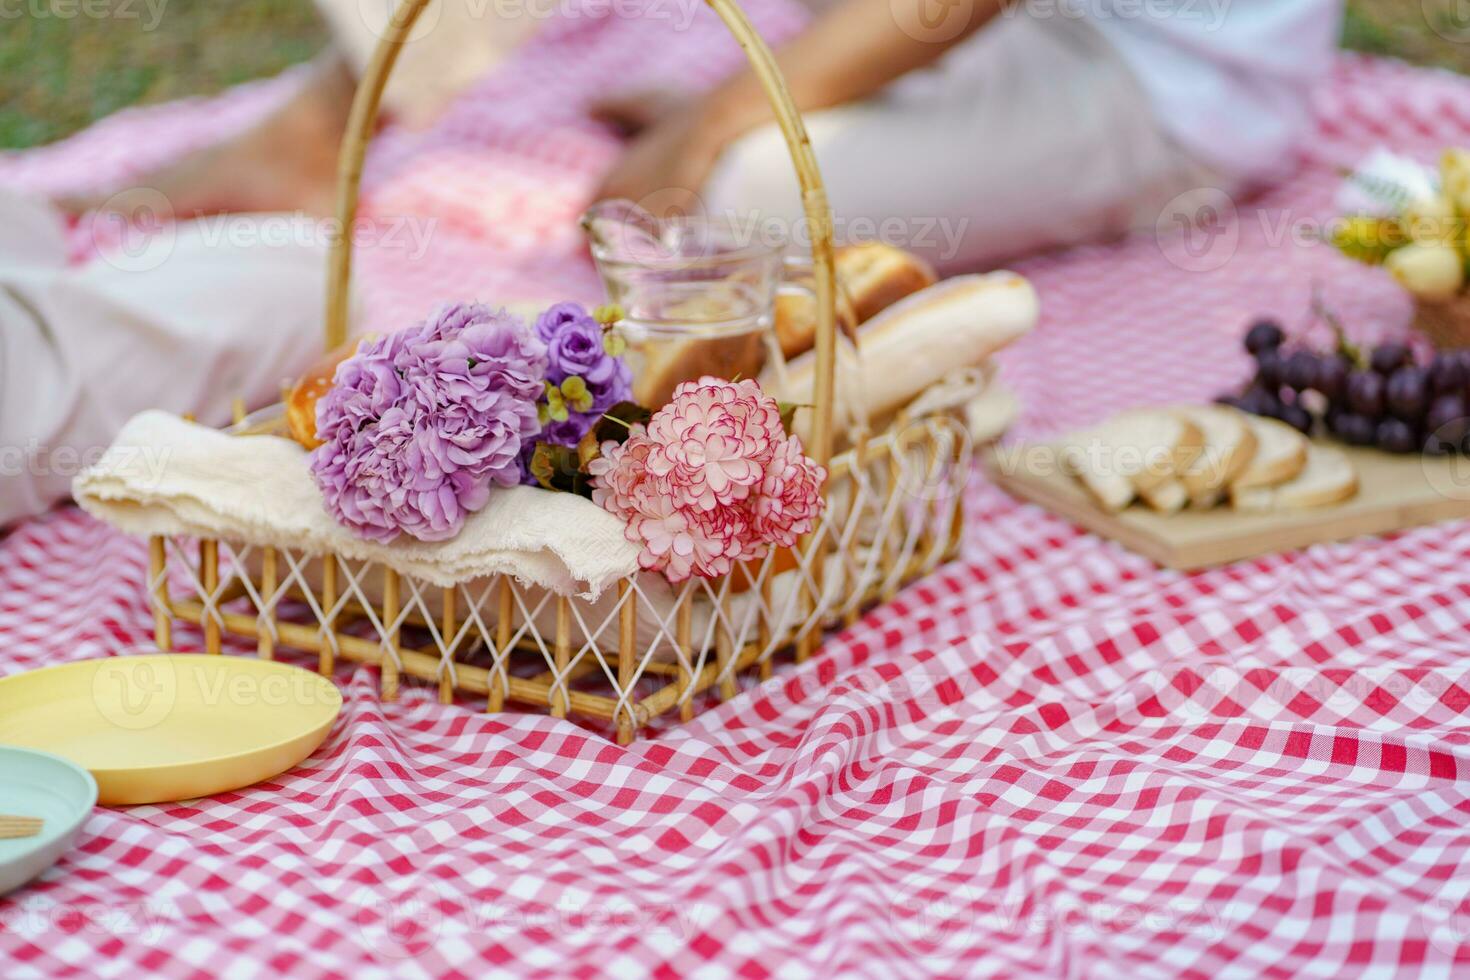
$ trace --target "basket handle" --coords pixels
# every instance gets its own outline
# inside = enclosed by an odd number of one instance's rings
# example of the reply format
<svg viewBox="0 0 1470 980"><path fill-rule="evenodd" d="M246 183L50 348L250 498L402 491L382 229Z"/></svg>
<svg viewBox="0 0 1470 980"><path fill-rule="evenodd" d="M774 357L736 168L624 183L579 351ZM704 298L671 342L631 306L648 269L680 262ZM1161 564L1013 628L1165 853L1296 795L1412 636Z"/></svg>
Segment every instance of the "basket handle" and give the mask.
<svg viewBox="0 0 1470 980"><path fill-rule="evenodd" d="M798 110L770 51L736 0L706 0L743 50L773 108L795 165L812 246L813 281L817 298L816 351L812 437L808 452L821 465L829 464L831 458L836 349L836 286L833 260L832 217L814 153ZM394 11L385 35L376 47L356 91L339 155L337 204L338 224L331 231L325 335L328 351L347 341L353 231L356 218L363 164L387 81L411 28L431 0L403 0Z"/></svg>

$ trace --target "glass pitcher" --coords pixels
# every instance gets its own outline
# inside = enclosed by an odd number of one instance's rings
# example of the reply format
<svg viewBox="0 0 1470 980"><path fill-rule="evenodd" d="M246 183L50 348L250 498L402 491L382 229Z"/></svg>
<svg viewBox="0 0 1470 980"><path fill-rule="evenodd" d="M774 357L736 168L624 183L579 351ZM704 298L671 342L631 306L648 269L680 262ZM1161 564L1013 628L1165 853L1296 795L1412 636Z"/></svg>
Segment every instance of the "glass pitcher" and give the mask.
<svg viewBox="0 0 1470 980"><path fill-rule="evenodd" d="M777 295L788 290L811 295L809 264L786 256L781 243L760 237L758 228L706 217L678 217L660 221L629 201L600 202L581 217L609 301L621 307L624 319L619 327L628 342L628 360L634 372L634 398L655 411L668 401L675 386L683 381L707 375L730 379L759 377L763 370L783 371L785 366L772 329Z"/></svg>

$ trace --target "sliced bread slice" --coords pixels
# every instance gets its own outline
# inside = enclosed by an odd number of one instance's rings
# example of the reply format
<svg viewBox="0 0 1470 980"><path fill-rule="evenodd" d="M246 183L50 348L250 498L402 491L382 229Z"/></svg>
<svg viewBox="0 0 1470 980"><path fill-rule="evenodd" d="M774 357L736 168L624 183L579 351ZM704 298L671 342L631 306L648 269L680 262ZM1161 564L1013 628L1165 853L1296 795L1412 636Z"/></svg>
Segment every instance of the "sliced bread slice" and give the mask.
<svg viewBox="0 0 1470 980"><path fill-rule="evenodd" d="M1320 507L1338 503L1355 495L1358 487L1358 476L1348 457L1338 450L1311 444L1308 451L1306 464L1294 478L1276 485L1240 489L1232 488L1232 504L1238 511L1268 511Z"/></svg>
<svg viewBox="0 0 1470 980"><path fill-rule="evenodd" d="M1280 421L1242 413L1243 417L1256 439L1256 450L1246 467L1229 484L1232 498L1236 492L1284 483L1295 478L1306 465L1310 443L1302 434Z"/></svg>
<svg viewBox="0 0 1470 980"><path fill-rule="evenodd" d="M1173 481L1192 466L1204 447L1204 435L1198 427L1188 420L1165 410L1153 409L1137 409L1120 413L1113 421L1118 431L1116 465L1130 479L1141 494L1146 494L1160 486Z"/></svg>
<svg viewBox="0 0 1470 980"><path fill-rule="evenodd" d="M1204 449L1180 477L1192 506L1203 508L1211 507L1220 501L1230 483L1243 473L1256 453L1257 438L1243 413L1229 407L1188 405L1172 409L1199 428L1204 438Z"/></svg>
<svg viewBox="0 0 1470 980"><path fill-rule="evenodd" d="M1137 495L1162 497L1166 492L1152 493L1192 463L1202 448L1203 436L1199 429L1181 417L1159 410L1130 410L1064 440L1060 448L1063 464L1106 510L1120 510Z"/></svg>
<svg viewBox="0 0 1470 980"><path fill-rule="evenodd" d="M1066 470L1072 474L1099 506L1110 512L1121 511L1131 503L1136 495L1136 489L1129 478L1116 472L1109 472L1090 464L1085 450L1078 444L1070 441L1061 447L1061 459Z"/></svg>
<svg viewBox="0 0 1470 980"><path fill-rule="evenodd" d="M1153 510L1167 514L1178 513L1191 500L1184 483L1179 479L1169 479L1150 487L1147 491L1139 491L1140 498Z"/></svg>

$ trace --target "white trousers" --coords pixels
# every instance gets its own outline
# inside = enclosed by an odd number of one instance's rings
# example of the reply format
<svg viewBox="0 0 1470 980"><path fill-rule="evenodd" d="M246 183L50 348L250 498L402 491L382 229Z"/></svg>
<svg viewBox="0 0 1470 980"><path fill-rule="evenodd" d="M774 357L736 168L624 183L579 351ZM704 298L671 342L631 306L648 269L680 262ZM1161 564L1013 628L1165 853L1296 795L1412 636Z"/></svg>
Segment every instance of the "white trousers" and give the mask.
<svg viewBox="0 0 1470 980"><path fill-rule="evenodd" d="M45 204L0 192L0 526L42 511L69 495L71 480L85 464L98 458L126 419L147 407L192 414L211 425L228 423L236 397L255 407L272 402L320 351L326 259L324 248L285 229L283 216L239 216L179 224L107 259L69 268L61 218Z"/></svg>
<svg viewBox="0 0 1470 980"><path fill-rule="evenodd" d="M924 255L945 271L980 271L1031 251L1104 239L1155 225L1169 201L1200 187L1222 187L1221 178L1195 162L1163 132L1131 71L1090 23L1071 18L1034 19L1020 14L1000 17L931 68L905 76L868 101L807 115L806 123L827 192L839 241L880 238ZM718 214L747 212L788 223L801 221L796 178L783 137L773 124L744 136L725 151L703 193L704 206Z"/></svg>
<svg viewBox="0 0 1470 980"><path fill-rule="evenodd" d="M1017 5L926 70L914 72L862 103L807 114L806 123L828 193L839 240L881 239L917 251L944 270L977 271L1027 252L1101 239L1154 225L1170 200L1189 190L1224 185L1164 134L1140 85L1106 38L1088 20L1062 16L1031 18ZM423 15L390 80L387 101L398 113L421 119L443 102L449 90L491 69L536 23L497 5L477 5L471 0L439 0ZM799 241L804 231L794 170L783 137L773 123L746 135L727 148L700 197L707 212L770 219L772 234L787 232ZM365 66L395 0L317 0L347 58L359 71ZM803 0L816 11L833 0Z"/></svg>

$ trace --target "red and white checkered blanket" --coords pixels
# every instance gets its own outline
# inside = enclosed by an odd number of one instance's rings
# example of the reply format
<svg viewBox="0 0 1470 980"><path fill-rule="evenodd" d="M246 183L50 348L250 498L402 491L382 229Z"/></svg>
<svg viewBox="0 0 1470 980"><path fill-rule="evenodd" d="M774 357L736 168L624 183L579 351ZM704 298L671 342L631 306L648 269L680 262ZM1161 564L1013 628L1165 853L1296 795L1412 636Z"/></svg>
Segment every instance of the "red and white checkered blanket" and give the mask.
<svg viewBox="0 0 1470 980"><path fill-rule="evenodd" d="M1460 769L1469 754L1470 523L1445 525L1184 575L1166 572L975 479L964 556L828 642L819 656L707 713L625 749L548 716L442 707L421 687L384 706L366 669L349 675L346 710L327 742L304 766L257 788L192 803L97 811L73 852L34 886L0 902L0 976L229 977L566 975L578 971L667 976L1449 976L1470 961L1470 805ZM1401 330L1409 305L1392 287L1297 233L1328 215L1337 169L1380 142L1426 157L1470 136L1470 80L1345 56L1321 102L1321 123L1297 178L1237 212L1226 234L1184 251L1150 237L1021 263L1045 297L1041 328L1004 358L1004 376L1023 396L1027 431L1077 424L1141 399L1205 398L1244 374L1238 338L1247 318L1266 310L1300 322L1314 284L1364 333ZM582 20L559 24L508 70L486 81L429 134L385 133L369 168L369 213L435 218L428 255L414 264L370 250L361 268L368 310L402 320L447 297L581 295L593 289L571 220L615 146L580 110L608 78L709 79L740 56L705 17L671 42L659 24ZM142 545L64 508L0 541L0 673L124 651L150 643ZM288 77L200 103L123 113L65 144L0 160L0 181L54 191L121 176L241 126L293 84ZM769 36L789 32L796 17L770 0L750 5Z"/></svg>

